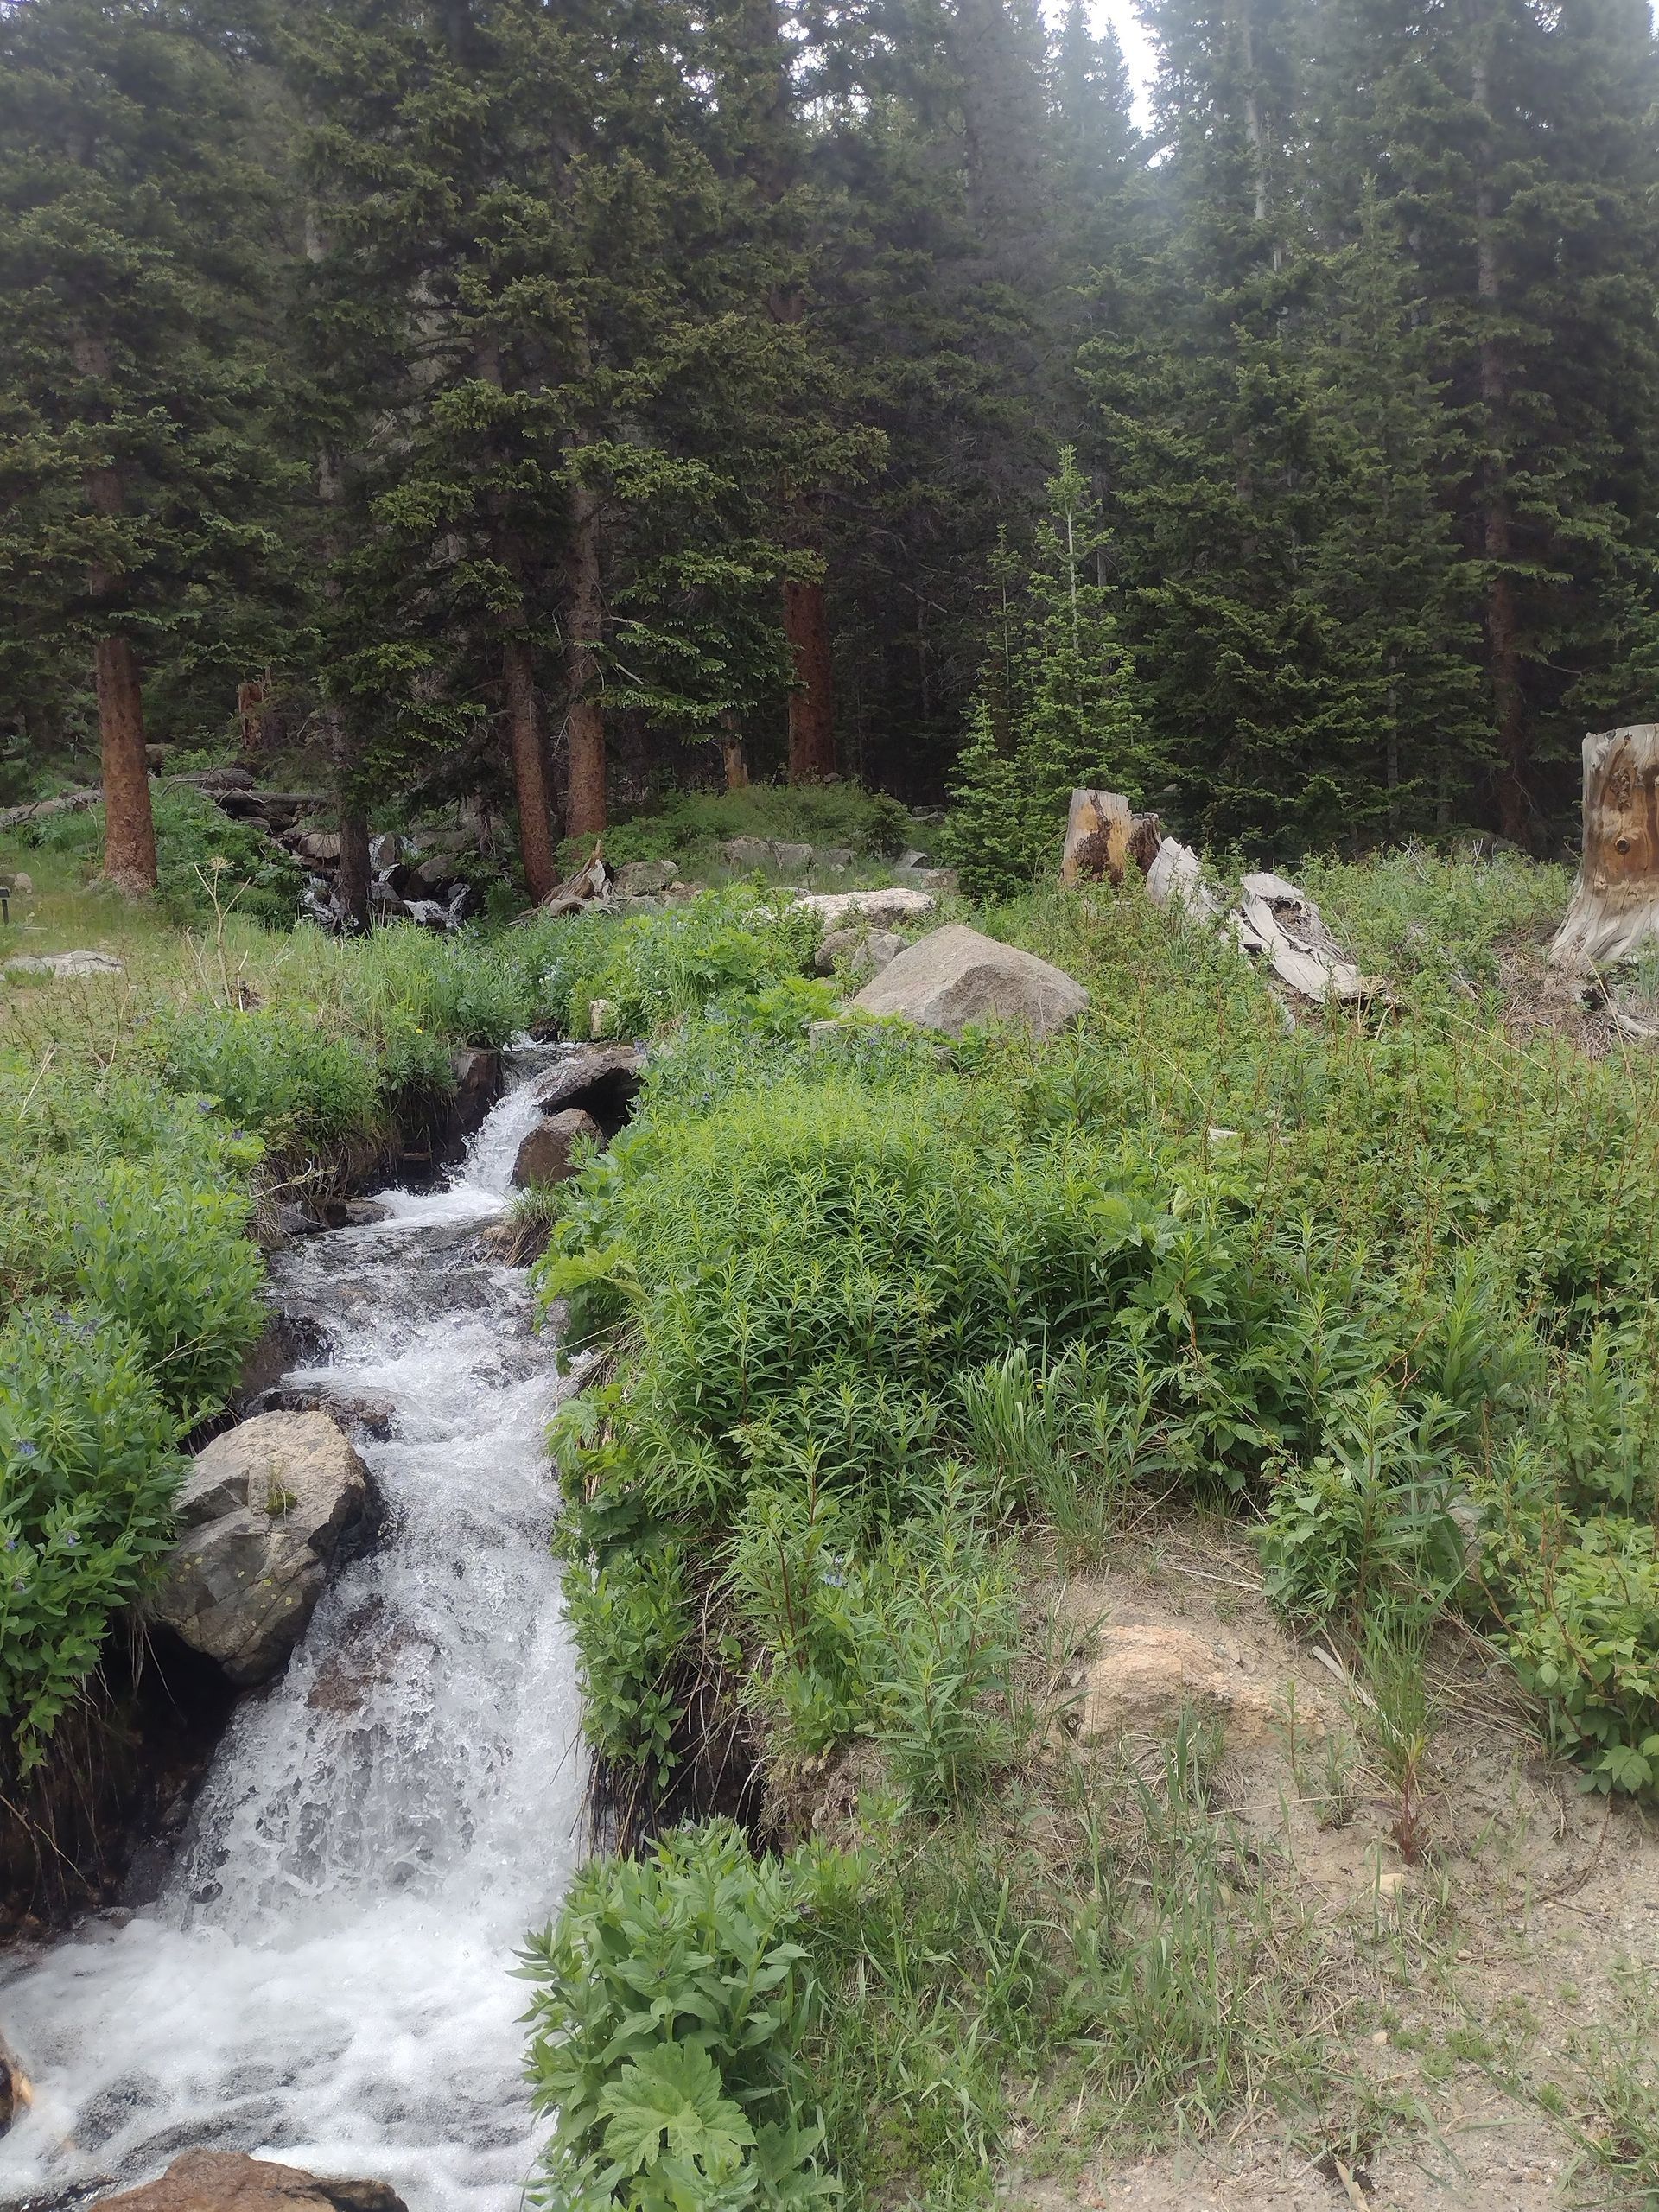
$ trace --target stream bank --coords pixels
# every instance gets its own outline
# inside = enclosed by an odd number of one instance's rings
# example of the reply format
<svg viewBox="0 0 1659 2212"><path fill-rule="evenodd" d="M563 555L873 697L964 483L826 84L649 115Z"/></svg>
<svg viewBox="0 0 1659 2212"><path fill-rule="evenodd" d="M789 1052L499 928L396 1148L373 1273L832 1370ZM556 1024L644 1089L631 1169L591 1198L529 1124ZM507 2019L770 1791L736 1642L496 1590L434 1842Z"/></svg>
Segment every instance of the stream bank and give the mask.
<svg viewBox="0 0 1659 2212"><path fill-rule="evenodd" d="M550 1916L575 1859L584 1776L574 1671L548 1540L554 1500L543 1446L546 1419L579 1378L557 1376L550 1341L531 1332L528 1284L482 1246L534 1106L512 1094L494 1108L448 1188L381 1194L385 1219L296 1241L276 1255L271 1282L283 1307L332 1345L332 1359L289 1373L284 1388L389 1400L390 1434L359 1443L387 1511L384 1538L329 1588L284 1675L238 1708L155 1903L96 1916L64 1941L11 1956L0 1977L0 2010L37 2090L35 2106L0 2144L0 2203L18 2204L79 2183L126 2183L153 2173L186 2145L268 2148L301 2166L381 2176L418 2212L511 2212L535 2153L528 2102L519 2088L521 1995L509 1972L524 1929Z"/></svg>

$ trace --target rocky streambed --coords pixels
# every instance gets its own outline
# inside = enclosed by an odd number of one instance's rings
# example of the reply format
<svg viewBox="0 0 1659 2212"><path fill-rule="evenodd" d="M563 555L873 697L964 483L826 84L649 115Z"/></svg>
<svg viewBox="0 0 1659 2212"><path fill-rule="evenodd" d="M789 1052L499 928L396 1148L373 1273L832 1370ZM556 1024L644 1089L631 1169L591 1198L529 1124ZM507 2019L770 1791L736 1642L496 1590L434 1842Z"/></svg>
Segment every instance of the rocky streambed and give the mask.
<svg viewBox="0 0 1659 2212"><path fill-rule="evenodd" d="M320 2174L377 2177L416 2212L516 2212L536 2135L520 2077L522 1993L511 1974L516 1942L554 1911L575 1857L583 1780L575 1675L548 1540L554 1502L543 1440L548 1415L578 1378L557 1377L550 1340L532 1332L526 1279L498 1262L486 1240L523 1141L543 1110L524 1088L495 1106L448 1188L381 1195L382 1219L298 1240L276 1257L273 1281L283 1306L330 1348L325 1357L283 1378L288 1402L351 1402L377 1408L353 1433L381 1515L380 1535L329 1583L286 1670L239 1706L153 1902L92 1917L62 1942L8 1957L0 1971L0 2018L34 2086L35 2102L0 2141L0 2206L87 2201L156 2175L184 2150L258 2151Z"/></svg>

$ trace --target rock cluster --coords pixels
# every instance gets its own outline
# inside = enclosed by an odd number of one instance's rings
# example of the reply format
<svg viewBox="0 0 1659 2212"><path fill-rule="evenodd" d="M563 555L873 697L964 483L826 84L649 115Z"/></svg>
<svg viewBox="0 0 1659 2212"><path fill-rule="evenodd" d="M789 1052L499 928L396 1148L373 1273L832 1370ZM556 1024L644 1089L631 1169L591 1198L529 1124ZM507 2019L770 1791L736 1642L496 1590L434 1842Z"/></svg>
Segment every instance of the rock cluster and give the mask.
<svg viewBox="0 0 1659 2212"><path fill-rule="evenodd" d="M575 1051L533 1080L528 1095L543 1116L522 1141L512 1177L514 1185L544 1185L565 1179L573 1171L569 1155L578 1135L603 1144L626 1123L641 1084L645 1061L645 1050L632 1044L595 1046Z"/></svg>
<svg viewBox="0 0 1659 2212"><path fill-rule="evenodd" d="M721 855L731 867L746 871L757 869L789 874L820 870L841 872L851 868L855 856L852 849L771 840L751 836L741 836L722 842Z"/></svg>
<svg viewBox="0 0 1659 2212"><path fill-rule="evenodd" d="M197 1456L178 1497L180 1534L150 1606L152 1618L214 1662L238 1688L257 1684L278 1672L308 1622L340 1547L364 1530L370 1496L364 1463L335 1422L324 1411L264 1413L215 1438Z"/></svg>

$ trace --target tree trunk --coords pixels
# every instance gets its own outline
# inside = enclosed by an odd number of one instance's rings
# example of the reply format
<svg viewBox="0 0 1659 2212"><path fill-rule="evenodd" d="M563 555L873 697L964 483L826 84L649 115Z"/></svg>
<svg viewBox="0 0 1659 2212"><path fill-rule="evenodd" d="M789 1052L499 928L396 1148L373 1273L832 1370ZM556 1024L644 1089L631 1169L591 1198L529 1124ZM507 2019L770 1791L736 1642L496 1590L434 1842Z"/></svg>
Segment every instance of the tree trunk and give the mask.
<svg viewBox="0 0 1659 2212"><path fill-rule="evenodd" d="M830 642L823 583L791 580L784 585L785 626L797 687L790 693L788 710L789 752L788 778L791 785L821 781L835 774L836 764L834 726Z"/></svg>
<svg viewBox="0 0 1659 2212"><path fill-rule="evenodd" d="M1580 971L1605 967L1631 957L1645 941L1659 938L1659 725L1649 722L1587 735L1583 741L1583 820L1581 866L1568 912L1549 950L1551 964Z"/></svg>
<svg viewBox="0 0 1659 2212"><path fill-rule="evenodd" d="M124 891L137 894L155 890L157 883L156 849L148 778L141 684L133 646L126 637L110 633L96 641L94 660L105 816L105 875ZM92 514L111 521L122 512L124 493L120 470L111 464L87 469L83 484ZM72 349L76 369L83 375L102 378L109 377L108 347L101 339L77 339ZM114 597L118 570L101 555L92 562L88 579L89 594L96 605Z"/></svg>
<svg viewBox="0 0 1659 2212"><path fill-rule="evenodd" d="M728 710L721 715L725 790L729 793L747 787L750 781L741 736L735 714Z"/></svg>
<svg viewBox="0 0 1659 2212"><path fill-rule="evenodd" d="M602 595L599 534L601 503L598 494L580 483L573 487L573 533L567 658L569 793L566 832L571 836L598 836L607 827L607 747L602 709L595 694L599 679L598 648L601 637Z"/></svg>
<svg viewBox="0 0 1659 2212"><path fill-rule="evenodd" d="M1481 546L1490 566L1485 617L1490 673L1497 729L1499 762L1497 792L1500 833L1513 842L1530 846L1533 830L1529 742L1521 667L1520 630L1513 577L1507 567L1512 556L1511 515L1503 462L1494 456L1483 466L1480 501ZM1499 342L1489 326L1501 307L1502 283L1496 232L1497 201L1492 173L1488 60L1478 43L1471 72L1473 102L1486 123L1477 156L1475 199L1478 302L1487 321L1479 343L1479 388L1491 446L1498 444L1507 409L1507 373ZM1477 18L1473 30L1478 42L1484 32Z"/></svg>
<svg viewBox="0 0 1659 2212"><path fill-rule="evenodd" d="M130 641L121 635L99 639L95 648L95 680L99 726L105 821L105 876L121 890L133 894L154 891L157 884L156 849L149 785L141 687L136 657Z"/></svg>
<svg viewBox="0 0 1659 2212"><path fill-rule="evenodd" d="M521 636L509 636L504 646L504 683L510 757L520 824L520 849L530 899L537 906L544 900L560 880L551 822L545 754L536 702L533 669L529 645Z"/></svg>

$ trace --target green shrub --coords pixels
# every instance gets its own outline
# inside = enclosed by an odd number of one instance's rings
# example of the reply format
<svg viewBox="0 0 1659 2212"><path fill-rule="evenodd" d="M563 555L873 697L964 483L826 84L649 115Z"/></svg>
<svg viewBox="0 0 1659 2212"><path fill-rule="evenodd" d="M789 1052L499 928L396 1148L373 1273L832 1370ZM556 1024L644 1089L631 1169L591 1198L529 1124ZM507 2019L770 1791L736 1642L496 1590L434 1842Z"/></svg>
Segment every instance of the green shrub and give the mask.
<svg viewBox="0 0 1659 2212"><path fill-rule="evenodd" d="M232 1008L200 1004L169 1020L162 1028L163 1072L172 1086L211 1098L230 1121L262 1135L275 1147L323 1147L372 1130L378 1125L382 1077L372 1051L354 1039L334 1034L302 1010Z"/></svg>
<svg viewBox="0 0 1659 2212"><path fill-rule="evenodd" d="M231 819L201 792L189 786L176 785L158 790L153 799L160 899L165 912L182 923L212 916L216 901L245 918L276 929L292 928L298 913L304 873L290 854L254 823ZM90 868L102 848L105 817L100 806L23 825L18 836L33 849L82 856Z"/></svg>
<svg viewBox="0 0 1659 2212"><path fill-rule="evenodd" d="M1464 1577L1464 1537L1452 1512L1467 1472L1446 1446L1458 1423L1451 1408L1434 1400L1414 1415L1388 1383L1379 1379L1334 1402L1327 1425L1328 1448L1305 1467L1286 1465L1276 1476L1261 1539L1267 1596L1289 1618L1317 1628L1340 1616L1351 1629L1376 1611L1423 1619L1441 1610Z"/></svg>
<svg viewBox="0 0 1659 2212"><path fill-rule="evenodd" d="M576 1876L556 1923L531 1942L520 1971L534 1984L529 2065L537 2108L555 2117L534 2200L551 2206L618 2204L639 2212L732 2212L747 2206L796 2212L836 2190L817 2163L823 2131L810 2120L801 2046L811 2014L799 1931L817 1892L819 1862L810 1855L755 1859L730 1823L716 1822L669 1836L644 1860L599 1858Z"/></svg>
<svg viewBox="0 0 1659 2212"><path fill-rule="evenodd" d="M112 1613L137 1599L171 1536L171 1505L184 1466L178 1452L182 1427L150 1380L137 1342L96 1307L29 1301L15 1308L0 1332L0 1715L10 1726L21 1766L37 1764L54 1726L95 1665Z"/></svg>
<svg viewBox="0 0 1659 2212"><path fill-rule="evenodd" d="M604 836L605 853L614 865L633 859L677 858L683 868L718 863L720 844L740 836L852 849L858 855L893 856L912 841L913 823L899 802L849 782L819 785L755 784L732 793L681 793L612 826ZM592 849L592 840L570 839L562 848L565 866L573 872Z"/></svg>
<svg viewBox="0 0 1659 2212"><path fill-rule="evenodd" d="M584 1039L592 1033L594 1003L602 1000L610 1009L606 1034L638 1037L686 1014L701 1014L716 1004L729 1006L790 979L801 979L822 935L822 925L810 912L796 907L771 908L751 887L738 886L723 892L704 893L672 911L628 919L596 916L535 925L524 931L522 957L538 966L535 995L561 1018L569 1034Z"/></svg>
<svg viewBox="0 0 1659 2212"><path fill-rule="evenodd" d="M128 1328L141 1346L165 1402L194 1423L217 1411L234 1387L245 1353L267 1318L259 1294L264 1271L259 1253L245 1234L249 1205L242 1192L199 1186L182 1189L152 1168L111 1166L102 1178L102 1192L72 1230L74 1275L80 1291Z"/></svg>

